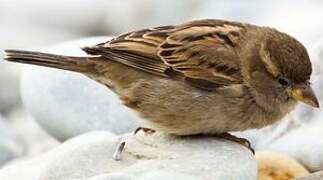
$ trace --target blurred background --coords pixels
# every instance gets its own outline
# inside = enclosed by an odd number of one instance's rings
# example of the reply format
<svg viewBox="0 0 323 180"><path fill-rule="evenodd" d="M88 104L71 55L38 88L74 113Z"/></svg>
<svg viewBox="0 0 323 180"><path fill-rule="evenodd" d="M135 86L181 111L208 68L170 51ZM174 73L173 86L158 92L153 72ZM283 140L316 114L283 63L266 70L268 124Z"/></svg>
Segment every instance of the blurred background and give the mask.
<svg viewBox="0 0 323 180"><path fill-rule="evenodd" d="M274 27L295 37L307 47L314 65L314 73L312 79L316 92L322 102L323 96L322 70L323 48L323 2L319 0L308 1L304 0L295 1L289 0L258 1L254 0L245 1L235 0L125 0L120 1L112 0L0 0L0 50L11 48L42 50L61 52L67 54L81 46L90 45L108 40L108 37L100 37L83 41L92 44L85 44L77 39L100 36L113 36L117 34L142 28L179 23L196 19L213 18L240 21L254 24ZM113 94L100 85L77 74L52 69L12 64L0 61L0 167L48 151L68 139L88 131L102 129L117 134L130 132L138 126L137 117L124 108ZM311 171L323 170L323 159L316 159L323 147L323 128L322 111L309 109L301 104L297 110L287 117L285 121L278 125L258 131L244 132L240 134L251 139L256 149L272 149L287 153L300 161ZM311 147L310 153L315 153L310 157L304 157L296 151L291 151L289 147L295 145L298 149L305 146ZM67 47L63 50L57 51L57 47ZM294 135L288 139L291 130ZM314 127L319 130L307 130ZM311 142L315 144L305 144ZM1 51L1 60L3 55Z"/></svg>

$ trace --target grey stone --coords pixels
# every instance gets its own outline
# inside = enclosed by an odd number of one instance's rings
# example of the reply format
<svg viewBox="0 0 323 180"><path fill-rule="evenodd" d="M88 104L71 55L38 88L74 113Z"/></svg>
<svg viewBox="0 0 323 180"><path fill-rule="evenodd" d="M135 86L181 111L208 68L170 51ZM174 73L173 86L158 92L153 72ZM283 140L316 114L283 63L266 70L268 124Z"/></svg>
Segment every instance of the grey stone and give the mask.
<svg viewBox="0 0 323 180"><path fill-rule="evenodd" d="M179 138L171 137L161 134L146 135L138 133L135 137L131 135L124 138L126 142L126 148L121 161L117 162L110 159L118 142L118 137L114 143L106 144L106 147L98 145L96 146L80 148L79 153L75 152L71 152L51 163L49 167L43 174L42 178L50 180L58 180L63 177L66 178L81 178L90 177L93 172L97 172L94 168L99 169L97 165L109 168L99 170L109 174L116 177L115 172L122 173L121 177L126 177L123 175L130 175L131 179L150 179L154 177L165 178L172 178L175 173L177 177L182 177L194 179L205 179L209 178L216 179L231 179L234 177L238 179L255 179L256 167L253 157L249 150L237 144L230 142L212 138ZM67 156L71 160L62 164L62 159L66 159ZM71 170L71 166L76 164L81 165ZM77 172L82 168L82 175Z"/></svg>
<svg viewBox="0 0 323 180"><path fill-rule="evenodd" d="M187 137L183 138L170 136L159 133L147 134L139 131L135 136L131 134L123 135L122 139L126 141L126 146L121 161L116 161L112 159L113 154L118 143L120 142L121 136L115 136L107 132L92 132L74 138L64 143L54 150L32 160L11 165L0 170L0 180L13 180L18 176L28 180L35 178L47 180L80 179L103 180L131 180L174 179L178 180L185 179L189 180L194 179L198 180L211 179L228 179L251 180L256 179L257 170L255 158L249 150L243 146L230 141L212 137ZM19 168L19 175L16 173Z"/></svg>
<svg viewBox="0 0 323 180"><path fill-rule="evenodd" d="M19 108L9 114L8 118L10 119L10 125L16 130L14 131L19 133L19 137L20 143L24 148L25 150L23 155L25 159L25 157L38 155L44 152L46 152L50 150L59 144L59 142L54 138L44 131L44 129L39 126L39 125L33 118L26 110L22 108Z"/></svg>
<svg viewBox="0 0 323 180"><path fill-rule="evenodd" d="M23 154L24 150L21 144L20 143L18 134L15 131L7 122L8 121L3 119L5 118L0 115L0 166L1 166L17 157L21 156Z"/></svg>
<svg viewBox="0 0 323 180"><path fill-rule="evenodd" d="M95 148L96 145L103 144L100 148L105 148L105 146L110 143L115 141L115 135L108 132L95 132L83 135L74 138L64 143L50 151L46 153L30 158L22 159L6 166L0 169L0 180L9 180L20 179L24 176L24 180L31 180L40 179L41 174L48 169L49 165L57 160L57 158L69 154L70 156L72 151L79 154L88 148ZM97 163L97 165L103 164L101 163L105 161L105 159L101 159L100 161L96 162L99 158L92 161L86 162L84 160L83 164L78 165L83 166L89 163ZM71 158L64 156L68 159L61 159L62 163L67 162L66 165L70 163L70 162L65 161ZM86 157L92 157L97 156L94 154L90 155L90 156L83 154L85 158ZM77 166L77 164L71 166L71 168ZM99 168L96 165L93 169ZM87 174L86 169L83 174ZM58 174L62 171L58 170ZM79 174L83 173L80 170ZM102 169L107 167L101 167ZM105 149L100 150L105 151Z"/></svg>
<svg viewBox="0 0 323 180"><path fill-rule="evenodd" d="M59 140L63 141L71 137L93 130L106 130L118 134L133 131L139 124L138 119L136 115L123 106L120 101L114 93L106 87L80 74L72 72L36 66L29 66L24 68L22 72L21 87L22 100L28 110L45 130ZM50 52L68 55L85 55L78 47L93 45L97 43L107 41L110 37L99 37L97 38L90 38L71 42L56 46L48 50Z"/></svg>

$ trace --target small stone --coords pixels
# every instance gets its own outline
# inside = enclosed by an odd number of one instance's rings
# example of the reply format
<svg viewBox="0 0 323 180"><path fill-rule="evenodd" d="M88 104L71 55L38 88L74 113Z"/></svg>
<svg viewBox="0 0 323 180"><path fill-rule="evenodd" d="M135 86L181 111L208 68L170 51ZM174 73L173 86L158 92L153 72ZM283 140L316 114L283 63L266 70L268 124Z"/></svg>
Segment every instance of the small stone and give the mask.
<svg viewBox="0 0 323 180"><path fill-rule="evenodd" d="M298 162L292 158L287 155L281 153L266 151L259 151L257 152L256 153L256 157L258 164L258 180L287 180L309 174L309 172Z"/></svg>
<svg viewBox="0 0 323 180"><path fill-rule="evenodd" d="M20 143L18 134L15 131L7 122L4 117L0 115L0 166L1 166L10 161L22 155L24 150L23 146Z"/></svg>

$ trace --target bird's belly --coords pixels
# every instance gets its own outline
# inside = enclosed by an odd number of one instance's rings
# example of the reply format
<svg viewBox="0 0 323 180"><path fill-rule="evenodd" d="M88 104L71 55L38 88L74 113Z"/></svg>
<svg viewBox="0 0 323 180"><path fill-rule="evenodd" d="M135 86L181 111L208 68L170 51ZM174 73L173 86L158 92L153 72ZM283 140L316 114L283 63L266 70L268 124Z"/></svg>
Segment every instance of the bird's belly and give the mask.
<svg viewBox="0 0 323 180"><path fill-rule="evenodd" d="M157 81L144 81L133 86L126 91L123 92L121 97L126 105L132 109L136 110L142 117L146 127L172 134L181 135L204 134L217 134L232 131L236 131L263 126L263 122L258 122L257 119L253 119L249 118L248 112L243 112L246 105L240 94L230 96L214 91L207 91L196 88L184 82L169 80L158 79Z"/></svg>
<svg viewBox="0 0 323 180"><path fill-rule="evenodd" d="M229 103L223 106L219 105L216 108L208 107L210 103L207 101L198 103L193 103L190 105L185 106L185 108L181 107L181 103L176 103L176 105L167 107L159 104L153 107L148 108L142 107L139 113L143 118L144 125L149 128L168 133L178 135L210 134L219 134L232 131L244 131L244 130L260 128L274 123L283 118L284 114L266 114L256 110L251 113L240 111L240 107L236 104L232 103L230 107L228 107Z"/></svg>

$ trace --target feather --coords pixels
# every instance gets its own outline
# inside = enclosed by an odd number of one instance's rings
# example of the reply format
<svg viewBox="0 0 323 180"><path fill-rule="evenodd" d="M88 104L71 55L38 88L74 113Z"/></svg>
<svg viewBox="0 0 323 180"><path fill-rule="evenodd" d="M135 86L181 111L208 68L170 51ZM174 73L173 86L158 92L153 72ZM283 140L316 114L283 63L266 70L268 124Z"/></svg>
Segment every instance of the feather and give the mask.
<svg viewBox="0 0 323 180"><path fill-rule="evenodd" d="M216 20L199 20L175 26L165 26L147 29L126 33L119 36L108 42L91 47L84 48L85 51L91 54L100 55L115 61L146 72L151 73L165 77L169 77L169 71L175 71L191 83L195 84L199 87L211 88L233 84L237 84L242 83L239 66L239 60L235 51L234 47L239 39L240 34L245 30L246 24Z"/></svg>

